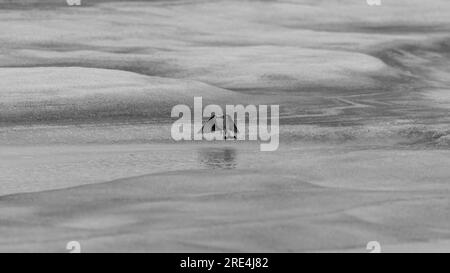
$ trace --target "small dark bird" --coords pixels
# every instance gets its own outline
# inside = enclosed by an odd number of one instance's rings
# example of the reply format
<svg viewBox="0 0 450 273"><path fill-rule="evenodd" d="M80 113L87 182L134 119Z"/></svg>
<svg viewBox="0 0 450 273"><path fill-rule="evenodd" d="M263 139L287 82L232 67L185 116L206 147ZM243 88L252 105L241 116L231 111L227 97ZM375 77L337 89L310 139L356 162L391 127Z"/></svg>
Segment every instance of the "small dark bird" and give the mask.
<svg viewBox="0 0 450 273"><path fill-rule="evenodd" d="M209 133L218 131L222 131L225 141L229 136L230 138L231 132L234 139L237 139L236 134L237 136L238 131L237 127L230 115L216 115L213 113L209 119L203 124L202 130L201 130L203 134L205 133Z"/></svg>

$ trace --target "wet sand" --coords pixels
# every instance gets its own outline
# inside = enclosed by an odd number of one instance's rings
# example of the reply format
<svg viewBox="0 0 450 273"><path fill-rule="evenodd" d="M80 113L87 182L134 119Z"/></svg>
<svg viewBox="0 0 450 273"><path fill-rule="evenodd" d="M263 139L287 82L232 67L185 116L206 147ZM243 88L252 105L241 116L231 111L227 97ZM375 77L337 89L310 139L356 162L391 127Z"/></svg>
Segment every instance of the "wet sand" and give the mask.
<svg viewBox="0 0 450 273"><path fill-rule="evenodd" d="M433 244L444 245L449 236L449 199L448 168L450 155L449 151L395 151L383 149L357 150L346 147L308 146L299 144L295 148L262 155L253 147L230 145L211 146L193 145L188 149L196 152L196 162L188 169L120 179L110 182L44 192L4 196L0 198L1 235L0 251L43 251L64 252L67 241L78 240L84 252L159 251L212 251L296 252L301 251L350 251L367 252L366 245L369 241L378 240L385 251L449 251L446 247L432 248ZM172 146L157 145L143 149L153 149L160 154L170 152ZM252 161L251 157L257 157L259 162Z"/></svg>

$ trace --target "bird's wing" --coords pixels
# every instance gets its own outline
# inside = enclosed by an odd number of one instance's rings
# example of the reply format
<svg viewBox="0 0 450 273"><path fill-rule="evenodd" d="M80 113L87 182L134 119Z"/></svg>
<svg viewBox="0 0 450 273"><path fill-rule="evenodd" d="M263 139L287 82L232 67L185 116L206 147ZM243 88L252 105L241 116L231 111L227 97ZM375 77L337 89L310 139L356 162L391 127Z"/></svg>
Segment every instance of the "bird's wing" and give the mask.
<svg viewBox="0 0 450 273"><path fill-rule="evenodd" d="M226 118L226 125L225 125L227 130L232 131L235 133L239 132L238 131L237 127L235 123L231 117L232 116L227 115Z"/></svg>
<svg viewBox="0 0 450 273"><path fill-rule="evenodd" d="M216 116L215 123L215 128L216 130L214 131L220 131L225 129L224 126L225 126L224 121L224 120L223 116Z"/></svg>
<svg viewBox="0 0 450 273"><path fill-rule="evenodd" d="M216 118L215 117L211 117L210 119L203 124L201 131L201 133L210 133L214 131L216 130L213 130L215 126L214 126L216 122Z"/></svg>

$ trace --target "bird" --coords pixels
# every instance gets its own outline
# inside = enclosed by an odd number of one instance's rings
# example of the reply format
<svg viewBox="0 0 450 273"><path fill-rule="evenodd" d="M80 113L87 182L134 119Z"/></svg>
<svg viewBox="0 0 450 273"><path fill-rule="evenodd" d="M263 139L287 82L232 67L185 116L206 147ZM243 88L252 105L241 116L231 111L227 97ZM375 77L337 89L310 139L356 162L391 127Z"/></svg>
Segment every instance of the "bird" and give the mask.
<svg viewBox="0 0 450 273"><path fill-rule="evenodd" d="M224 136L225 141L227 138L227 133L232 132L233 132L233 138L237 140L236 134L237 136L238 131L237 127L230 115L217 115L214 113L212 113L210 118L204 123L201 130L202 134L207 133L215 132L218 131L222 131Z"/></svg>

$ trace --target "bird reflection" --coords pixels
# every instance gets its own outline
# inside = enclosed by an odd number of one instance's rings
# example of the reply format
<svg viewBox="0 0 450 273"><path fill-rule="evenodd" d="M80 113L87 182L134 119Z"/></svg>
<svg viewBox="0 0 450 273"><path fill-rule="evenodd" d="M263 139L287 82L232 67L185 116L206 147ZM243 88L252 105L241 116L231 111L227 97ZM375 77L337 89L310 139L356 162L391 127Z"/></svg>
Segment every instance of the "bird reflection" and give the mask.
<svg viewBox="0 0 450 273"><path fill-rule="evenodd" d="M199 162L204 166L213 169L232 169L236 168L236 150L231 148L205 148L200 150L199 151Z"/></svg>

